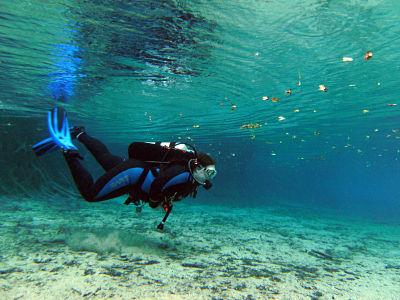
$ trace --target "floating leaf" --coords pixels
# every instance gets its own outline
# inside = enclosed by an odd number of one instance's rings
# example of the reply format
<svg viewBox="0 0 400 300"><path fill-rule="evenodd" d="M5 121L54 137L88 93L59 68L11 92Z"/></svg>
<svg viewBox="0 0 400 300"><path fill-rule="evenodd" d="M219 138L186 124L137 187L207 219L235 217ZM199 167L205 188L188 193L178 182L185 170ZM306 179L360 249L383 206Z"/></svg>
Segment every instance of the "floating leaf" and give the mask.
<svg viewBox="0 0 400 300"><path fill-rule="evenodd" d="M256 123L251 123L247 124L244 124L239 128L244 129L252 129L259 128L263 125Z"/></svg>
<svg viewBox="0 0 400 300"><path fill-rule="evenodd" d="M286 118L283 116L278 116L278 121L284 121Z"/></svg>
<svg viewBox="0 0 400 300"><path fill-rule="evenodd" d="M368 51L364 54L364 58L366 61L372 58L373 56L373 55L372 51Z"/></svg>
<svg viewBox="0 0 400 300"><path fill-rule="evenodd" d="M274 97L270 100L273 102L278 102L281 100L279 98L275 97Z"/></svg>
<svg viewBox="0 0 400 300"><path fill-rule="evenodd" d="M301 86L301 75L299 70L298 72L298 79L297 86Z"/></svg>
<svg viewBox="0 0 400 300"><path fill-rule="evenodd" d="M342 60L344 62L352 62L353 60L353 58L349 57L343 57Z"/></svg>
<svg viewBox="0 0 400 300"><path fill-rule="evenodd" d="M320 86L319 84L319 90L325 92L329 91L328 90L328 89L325 85L321 84Z"/></svg>

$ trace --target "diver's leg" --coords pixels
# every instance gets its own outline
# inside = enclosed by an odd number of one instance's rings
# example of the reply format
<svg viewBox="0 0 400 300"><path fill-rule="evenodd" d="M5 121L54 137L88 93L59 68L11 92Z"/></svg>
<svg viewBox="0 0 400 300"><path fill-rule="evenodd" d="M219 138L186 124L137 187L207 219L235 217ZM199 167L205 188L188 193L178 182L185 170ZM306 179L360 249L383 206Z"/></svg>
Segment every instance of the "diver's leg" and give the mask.
<svg viewBox="0 0 400 300"><path fill-rule="evenodd" d="M122 162L124 158L111 154L107 147L100 141L90 136L85 132L81 132L77 137L78 140L84 144L87 149L88 149L95 158L98 163L102 166L105 171L107 171L111 169Z"/></svg>
<svg viewBox="0 0 400 300"><path fill-rule="evenodd" d="M125 161L119 164L104 174L95 182L90 174L82 165L76 153L65 153L64 155L76 185L79 191L86 201L93 202L97 202L106 200L120 196L131 192L134 187L134 185L139 179L145 169L142 163L132 160Z"/></svg>
<svg viewBox="0 0 400 300"><path fill-rule="evenodd" d="M76 186L83 197L88 201L91 199L90 190L93 184L93 179L91 175L81 163L79 157L78 153L74 152L64 152L64 156L69 168L73 178Z"/></svg>

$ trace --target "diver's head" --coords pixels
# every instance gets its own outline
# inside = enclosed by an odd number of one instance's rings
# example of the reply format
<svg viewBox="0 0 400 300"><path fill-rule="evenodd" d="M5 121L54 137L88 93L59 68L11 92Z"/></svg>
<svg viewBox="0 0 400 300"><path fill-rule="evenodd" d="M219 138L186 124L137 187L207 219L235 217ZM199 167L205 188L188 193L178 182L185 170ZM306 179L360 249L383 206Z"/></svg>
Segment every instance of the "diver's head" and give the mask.
<svg viewBox="0 0 400 300"><path fill-rule="evenodd" d="M194 179L200 184L207 188L211 188L211 180L216 176L217 172L215 166L215 162L213 158L209 155L205 153L199 152L196 159L192 159L189 163L189 167Z"/></svg>

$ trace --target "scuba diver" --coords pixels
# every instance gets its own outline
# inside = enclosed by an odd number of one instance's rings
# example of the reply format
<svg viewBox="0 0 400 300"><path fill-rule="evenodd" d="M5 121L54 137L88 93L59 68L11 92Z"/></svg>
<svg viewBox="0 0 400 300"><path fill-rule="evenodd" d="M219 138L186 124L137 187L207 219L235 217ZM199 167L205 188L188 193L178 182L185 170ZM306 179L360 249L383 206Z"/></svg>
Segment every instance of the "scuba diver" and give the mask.
<svg viewBox="0 0 400 300"><path fill-rule="evenodd" d="M61 108L57 107L48 112L48 128L50 137L32 146L37 157L61 148L77 188L84 199L90 202L96 202L108 200L126 194L130 195L124 204L135 204L139 212L146 202L151 208L162 207L166 213L158 228L162 229L175 201L179 201L188 196L196 197L198 187L202 186L207 190L211 188L211 181L217 173L214 159L206 153L197 152L194 147L184 143L161 143L133 142L128 149L129 158L125 160L121 157L113 155L102 142L90 136L83 127L69 127L66 111ZM89 151L106 172L95 181L92 176L81 163L82 158L79 154L78 149L71 141L75 139L82 143Z"/></svg>

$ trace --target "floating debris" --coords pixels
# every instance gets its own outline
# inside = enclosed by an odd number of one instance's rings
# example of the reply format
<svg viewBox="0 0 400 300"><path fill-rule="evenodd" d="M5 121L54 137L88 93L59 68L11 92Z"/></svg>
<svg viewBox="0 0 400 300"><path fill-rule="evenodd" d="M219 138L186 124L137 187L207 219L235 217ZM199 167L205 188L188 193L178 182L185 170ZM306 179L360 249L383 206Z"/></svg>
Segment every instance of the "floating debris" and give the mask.
<svg viewBox="0 0 400 300"><path fill-rule="evenodd" d="M285 91L286 96L287 95L291 95L292 93L292 89L289 89Z"/></svg>
<svg viewBox="0 0 400 300"><path fill-rule="evenodd" d="M367 109L363 109L362 112L365 113L369 113L369 110Z"/></svg>
<svg viewBox="0 0 400 300"><path fill-rule="evenodd" d="M293 112L297 113L301 111L299 109L295 109L294 108Z"/></svg>
<svg viewBox="0 0 400 300"><path fill-rule="evenodd" d="M201 126L197 124L195 124L194 123L193 128L199 128Z"/></svg>
<svg viewBox="0 0 400 300"><path fill-rule="evenodd" d="M284 121L286 118L283 116L278 116L278 121Z"/></svg>
<svg viewBox="0 0 400 300"><path fill-rule="evenodd" d="M269 100L269 96L263 96L262 99L264 101L268 101Z"/></svg>
<svg viewBox="0 0 400 300"><path fill-rule="evenodd" d="M301 75L299 70L298 72L298 79L297 86L301 86Z"/></svg>
<svg viewBox="0 0 400 300"><path fill-rule="evenodd" d="M270 100L273 102L278 102L281 100L279 98L275 97L274 97Z"/></svg>
<svg viewBox="0 0 400 300"><path fill-rule="evenodd" d="M329 91L328 90L328 89L325 85L321 84L320 86L319 84L319 90L325 92Z"/></svg>
<svg viewBox="0 0 400 300"><path fill-rule="evenodd" d="M259 128L263 125L256 123L248 123L250 124L245 124L240 127L242 129L252 129Z"/></svg>
<svg viewBox="0 0 400 300"><path fill-rule="evenodd" d="M231 109L232 111L237 109L237 106L234 104L232 104Z"/></svg>
<svg viewBox="0 0 400 300"><path fill-rule="evenodd" d="M343 57L342 60L344 62L352 62L353 60L353 58L349 57Z"/></svg>
<svg viewBox="0 0 400 300"><path fill-rule="evenodd" d="M316 135L316 136L321 134L322 133L318 130L316 130L315 132L314 130L314 135Z"/></svg>
<svg viewBox="0 0 400 300"><path fill-rule="evenodd" d="M271 156L276 156L277 154L275 152L271 152Z"/></svg>
<svg viewBox="0 0 400 300"><path fill-rule="evenodd" d="M366 61L369 60L373 57L373 55L372 51L368 51L364 54L364 58Z"/></svg>
<svg viewBox="0 0 400 300"><path fill-rule="evenodd" d="M390 103L388 104L386 105L388 106L392 106L390 107L397 106L397 104L395 103Z"/></svg>
<svg viewBox="0 0 400 300"><path fill-rule="evenodd" d="M347 86L352 87L356 87L356 85L354 84L350 84Z"/></svg>

